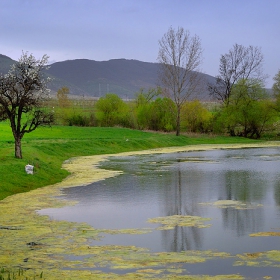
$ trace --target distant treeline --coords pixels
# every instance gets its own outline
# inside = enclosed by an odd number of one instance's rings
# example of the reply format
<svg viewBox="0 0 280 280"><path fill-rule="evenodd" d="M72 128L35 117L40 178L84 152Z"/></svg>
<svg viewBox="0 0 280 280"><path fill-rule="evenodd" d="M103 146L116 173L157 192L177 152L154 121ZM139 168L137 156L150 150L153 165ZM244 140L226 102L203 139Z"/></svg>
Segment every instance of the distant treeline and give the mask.
<svg viewBox="0 0 280 280"><path fill-rule="evenodd" d="M110 127L117 126L135 129L171 132L175 131L176 127L176 107L172 99L164 96L160 88L151 89L146 92L142 90L136 94L135 99L130 101L121 99L117 94L109 93L97 100L87 100L83 98L77 99L69 99L69 89L64 87L57 91L57 97L50 101L49 106L54 113L55 119L55 124L73 126L97 126ZM259 138L265 134L269 133L275 135L279 132L279 120L280 100L279 96L273 100L266 95L265 91L262 87L257 87L253 89L246 86L246 83L239 83L236 88L229 104L225 107L222 103L216 102L202 102L198 100L185 101L182 107L180 124L182 132L203 133L228 134L232 136L241 136L251 138ZM242 90L242 98L239 96Z"/></svg>

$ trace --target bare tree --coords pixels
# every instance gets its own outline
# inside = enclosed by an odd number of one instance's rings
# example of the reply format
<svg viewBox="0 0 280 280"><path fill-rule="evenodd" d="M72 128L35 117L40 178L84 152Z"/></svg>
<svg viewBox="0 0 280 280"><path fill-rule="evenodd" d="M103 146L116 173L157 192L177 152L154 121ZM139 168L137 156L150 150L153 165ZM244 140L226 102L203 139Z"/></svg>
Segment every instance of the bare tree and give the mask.
<svg viewBox="0 0 280 280"><path fill-rule="evenodd" d="M184 30L181 26L175 31L171 26L159 42L159 46L158 61L160 64L159 78L169 97L173 99L176 105L176 136L180 135L180 127L181 109L183 104L190 96L198 93L201 82L201 75L197 72L202 60L202 51L200 38L197 36L191 36L188 30Z"/></svg>
<svg viewBox="0 0 280 280"><path fill-rule="evenodd" d="M15 158L22 158L21 141L25 133L33 132L39 125L49 125L53 120L53 114L46 111L43 103L48 98L49 92L46 86L48 79L44 79L43 75L43 71L46 67L48 58L45 54L41 60L36 60L34 56L29 54L27 52L22 54L21 58L11 68L7 75L0 75L0 116L1 120L8 119L10 124L15 141Z"/></svg>
<svg viewBox="0 0 280 280"><path fill-rule="evenodd" d="M216 84L209 84L208 89L211 95L217 99L221 101L226 105L228 105L232 90L234 86L238 81L243 80L250 80L253 84L258 83L264 83L266 77L263 73L262 65L263 63L263 56L260 48L251 46L245 47L241 45L235 44L232 49L230 49L229 53L222 55L220 59L219 74L216 78Z"/></svg>

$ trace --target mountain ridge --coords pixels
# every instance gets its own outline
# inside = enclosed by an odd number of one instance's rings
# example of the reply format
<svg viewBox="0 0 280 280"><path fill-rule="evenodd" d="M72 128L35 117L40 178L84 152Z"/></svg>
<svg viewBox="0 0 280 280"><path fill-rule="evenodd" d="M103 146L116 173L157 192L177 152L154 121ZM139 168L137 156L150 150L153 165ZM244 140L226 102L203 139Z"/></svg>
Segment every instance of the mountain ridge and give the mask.
<svg viewBox="0 0 280 280"><path fill-rule="evenodd" d="M69 88L71 95L93 97L99 98L107 93L114 93L124 99L131 99L135 98L135 94L142 89L146 90L157 87L159 85L158 74L159 63L145 62L133 59L128 59L121 58L117 59L112 59L105 61L98 61L87 59L79 59L67 60L53 63L49 65L51 67L45 72L52 78L52 82L48 85L54 95L60 87L65 86ZM0 73L6 73L15 61L8 57L0 54ZM200 73L205 81L205 86L203 92L198 98L204 100L210 100L206 84L209 82L214 82L215 78L209 75L202 73Z"/></svg>

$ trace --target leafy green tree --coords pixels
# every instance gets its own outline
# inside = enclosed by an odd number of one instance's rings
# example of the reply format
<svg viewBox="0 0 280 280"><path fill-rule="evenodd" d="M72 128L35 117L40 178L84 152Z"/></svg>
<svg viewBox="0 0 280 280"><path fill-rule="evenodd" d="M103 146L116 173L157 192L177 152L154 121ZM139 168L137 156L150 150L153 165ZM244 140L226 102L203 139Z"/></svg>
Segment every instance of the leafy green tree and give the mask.
<svg viewBox="0 0 280 280"><path fill-rule="evenodd" d="M127 126L126 125L129 121L129 106L117 95L112 93L108 93L105 97L102 97L97 101L95 105L96 113L96 118L100 125L109 127L117 125Z"/></svg>
<svg viewBox="0 0 280 280"><path fill-rule="evenodd" d="M196 100L192 101L188 101L183 104L182 109L182 121L181 126L191 132L206 132L209 128L210 120L212 116L212 115L202 104L199 100Z"/></svg>
<svg viewBox="0 0 280 280"><path fill-rule="evenodd" d="M150 125L150 114L153 100L162 93L162 91L160 87L156 87L158 88L150 88L146 93L142 88L139 93L136 94L135 105L135 111L137 127L140 129L149 129Z"/></svg>
<svg viewBox="0 0 280 280"><path fill-rule="evenodd" d="M165 132L173 131L176 127L176 106L174 102L169 98L163 97L165 98L158 98L151 103L149 117L149 129L156 130L167 131Z"/></svg>
<svg viewBox="0 0 280 280"><path fill-rule="evenodd" d="M163 98L156 98L155 100L147 99L146 96L142 94L137 95L136 104L136 113L137 125L139 129L145 129L167 131L173 131L175 128L176 107L174 103L171 99L165 97Z"/></svg>
<svg viewBox="0 0 280 280"><path fill-rule="evenodd" d="M143 100L139 100L138 101L142 102L138 104L135 110L136 112L136 120L138 129L148 129L149 127L149 123L151 107L151 103L149 102L143 102ZM139 99L142 99L142 96L138 96L141 98Z"/></svg>
<svg viewBox="0 0 280 280"><path fill-rule="evenodd" d="M276 115L273 102L267 98L265 91L262 84L246 80L240 80L233 88L227 107L225 104L219 115L220 120L217 122L223 123L225 129L229 129L229 131L232 136L237 136L235 135L251 138L260 138L263 132L272 127L272 125L275 120Z"/></svg>
<svg viewBox="0 0 280 280"><path fill-rule="evenodd" d="M47 87L48 78L45 78L43 72L46 67L48 60L48 56L44 55L41 60L36 60L33 55L26 52L22 54L21 58L11 68L7 75L0 75L0 115L1 119L9 119L10 124L15 141L15 158L22 158L22 154L21 141L25 133L29 133L35 130L38 126L49 125L53 122L53 113L47 111L44 102L49 99L49 91Z"/></svg>

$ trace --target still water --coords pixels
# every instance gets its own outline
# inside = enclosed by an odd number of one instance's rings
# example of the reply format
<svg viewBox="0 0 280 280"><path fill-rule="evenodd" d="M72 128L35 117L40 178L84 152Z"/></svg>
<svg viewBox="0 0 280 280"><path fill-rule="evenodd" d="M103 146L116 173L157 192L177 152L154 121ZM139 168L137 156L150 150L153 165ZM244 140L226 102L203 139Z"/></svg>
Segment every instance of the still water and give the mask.
<svg viewBox="0 0 280 280"><path fill-rule="evenodd" d="M188 227L176 227L170 230L155 230L150 233L139 235L120 234L116 235L105 235L102 240L93 242L97 245L113 244L120 245L134 245L140 247L148 248L153 252L178 252L188 250L214 250L222 252L227 252L233 255L274 250L280 250L280 237L249 237L250 233L280 231L280 148L262 148L254 149L220 150L152 155L142 155L122 157L111 157L109 161L101 162L100 167L107 169L124 171L121 175L91 184L87 186L71 188L62 190L66 199L79 201L77 205L56 209L41 209L40 214L49 215L52 219L79 222L86 222L95 228L106 229L149 228L158 226L146 222L150 218L175 215L189 215L210 218L211 227L206 228ZM280 279L280 268L270 267L263 267L233 266L233 260L226 259L217 261L213 260L205 264L185 265L189 274L205 274L210 275L239 273L247 277L260 278L269 275ZM220 200L228 200L246 202L246 206L243 210L232 207L217 208L213 203Z"/></svg>

